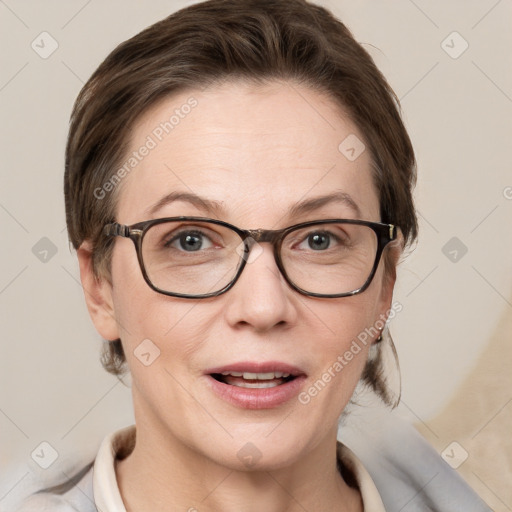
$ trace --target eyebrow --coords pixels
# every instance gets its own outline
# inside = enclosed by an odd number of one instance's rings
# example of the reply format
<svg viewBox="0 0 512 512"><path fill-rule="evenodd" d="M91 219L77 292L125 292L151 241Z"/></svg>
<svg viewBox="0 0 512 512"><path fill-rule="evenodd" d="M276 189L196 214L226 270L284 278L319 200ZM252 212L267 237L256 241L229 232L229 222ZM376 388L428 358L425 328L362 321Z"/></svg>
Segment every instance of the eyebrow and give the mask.
<svg viewBox="0 0 512 512"><path fill-rule="evenodd" d="M155 213L163 207L174 202L179 201L187 202L209 215L214 214L220 217L225 216L225 211L222 205L222 201L209 199L190 192L186 192L174 191L164 196L145 212L150 215ZM349 194L341 191L337 191L327 195L319 196L304 200L297 203L289 209L288 216L293 217L314 211L330 203L340 203L350 208L358 218L361 214L360 208Z"/></svg>
<svg viewBox="0 0 512 512"><path fill-rule="evenodd" d="M224 210L222 206L222 202L205 198L190 192L185 192L175 191L166 195L146 211L150 215L154 214L163 207L174 202L179 201L187 202L206 213L211 214L213 213L218 214L222 214Z"/></svg>
<svg viewBox="0 0 512 512"><path fill-rule="evenodd" d="M300 202L290 208L289 215L291 217L310 212L318 209L330 203L340 203L350 208L354 212L357 217L361 217L361 212L357 204L349 194L344 192L338 191L327 195L314 197Z"/></svg>

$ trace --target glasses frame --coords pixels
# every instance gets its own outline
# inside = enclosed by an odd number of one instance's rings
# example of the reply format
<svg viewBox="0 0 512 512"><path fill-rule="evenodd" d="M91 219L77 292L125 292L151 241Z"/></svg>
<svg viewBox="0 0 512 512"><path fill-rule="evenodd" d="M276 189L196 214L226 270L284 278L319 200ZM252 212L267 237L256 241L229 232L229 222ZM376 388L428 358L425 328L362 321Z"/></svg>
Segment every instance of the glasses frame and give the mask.
<svg viewBox="0 0 512 512"><path fill-rule="evenodd" d="M245 230L223 221L204 217L188 216L181 216L148 220L130 225L124 225L117 222L106 224L103 229L104 236L119 236L131 239L135 246L139 265L145 280L151 289L164 295L176 297L198 299L218 296L230 290L239 278L244 269L254 242L261 243L267 242L272 244L276 263L283 277L290 287L303 295L322 298L337 298L351 296L364 292L373 280L385 247L391 242L397 239L397 227L392 224L351 219L326 219L310 221L293 225L279 230L267 230L263 229ZM239 258L242 260L238 270L232 281L218 291L206 294L195 295L170 292L160 289L151 282L145 268L142 253L142 245L145 235L152 226L168 222L175 222L178 221L202 221L226 227L237 233L244 243L244 254ZM367 226L375 232L378 241L376 254L373 266L369 276L364 284L356 290L339 294L322 294L309 292L297 286L288 276L284 268L281 258L281 248L284 238L291 232L305 227L331 223L340 223Z"/></svg>

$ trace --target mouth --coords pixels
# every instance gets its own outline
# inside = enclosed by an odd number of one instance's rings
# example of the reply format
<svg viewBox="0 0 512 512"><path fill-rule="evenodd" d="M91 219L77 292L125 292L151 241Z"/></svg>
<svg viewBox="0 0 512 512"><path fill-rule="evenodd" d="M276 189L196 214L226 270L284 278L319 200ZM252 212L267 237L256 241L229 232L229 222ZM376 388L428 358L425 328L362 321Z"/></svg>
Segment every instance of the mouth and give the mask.
<svg viewBox="0 0 512 512"><path fill-rule="evenodd" d="M295 379L297 377L289 373L281 372L268 372L262 373L244 372L227 371L220 373L214 373L210 375L219 382L229 385L243 388L260 389L270 388L282 385Z"/></svg>
<svg viewBox="0 0 512 512"><path fill-rule="evenodd" d="M270 409L283 404L298 394L306 378L306 373L297 367L278 362L257 363L253 362L241 362L207 370L205 374L212 390L219 397L235 406L247 409Z"/></svg>

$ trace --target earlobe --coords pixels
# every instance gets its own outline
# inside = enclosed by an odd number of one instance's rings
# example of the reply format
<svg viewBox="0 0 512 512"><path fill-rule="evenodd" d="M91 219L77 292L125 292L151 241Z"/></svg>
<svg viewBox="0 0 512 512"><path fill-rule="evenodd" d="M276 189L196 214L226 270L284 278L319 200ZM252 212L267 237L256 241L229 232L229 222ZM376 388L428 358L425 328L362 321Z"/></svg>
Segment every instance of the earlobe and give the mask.
<svg viewBox="0 0 512 512"><path fill-rule="evenodd" d="M77 251L80 270L80 276L85 299L89 313L97 331L103 339L110 340L114 340L120 337L115 315L112 296L112 285L103 277L96 276L93 269L92 260L92 250L90 242L84 241Z"/></svg>

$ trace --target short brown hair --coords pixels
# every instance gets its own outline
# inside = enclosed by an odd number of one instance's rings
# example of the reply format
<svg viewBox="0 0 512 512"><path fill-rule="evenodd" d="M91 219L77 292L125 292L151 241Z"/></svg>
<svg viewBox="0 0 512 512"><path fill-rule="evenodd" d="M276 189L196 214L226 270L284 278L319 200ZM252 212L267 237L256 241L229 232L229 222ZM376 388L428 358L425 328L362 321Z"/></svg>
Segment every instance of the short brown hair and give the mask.
<svg viewBox="0 0 512 512"><path fill-rule="evenodd" d="M346 111L363 135L372 158L375 185L380 197L381 221L400 226L406 245L417 237L417 221L412 196L416 175L416 164L411 142L401 119L399 101L368 53L355 40L348 29L326 9L303 0L210 0L183 9L145 29L113 50L96 70L80 92L72 112L66 154L64 186L67 226L70 239L76 250L85 239L93 245L93 266L95 273L109 279L112 241L102 236L102 226L115 220L117 189L100 200L96 191L107 182L122 161L129 143L130 131L143 112L163 98L180 91L206 86L228 80L245 80L263 83L274 80L294 81L326 94ZM107 370L119 376L124 370L125 358L120 340L110 340L101 360ZM380 365L373 361L362 377L387 402L391 402L383 384Z"/></svg>

